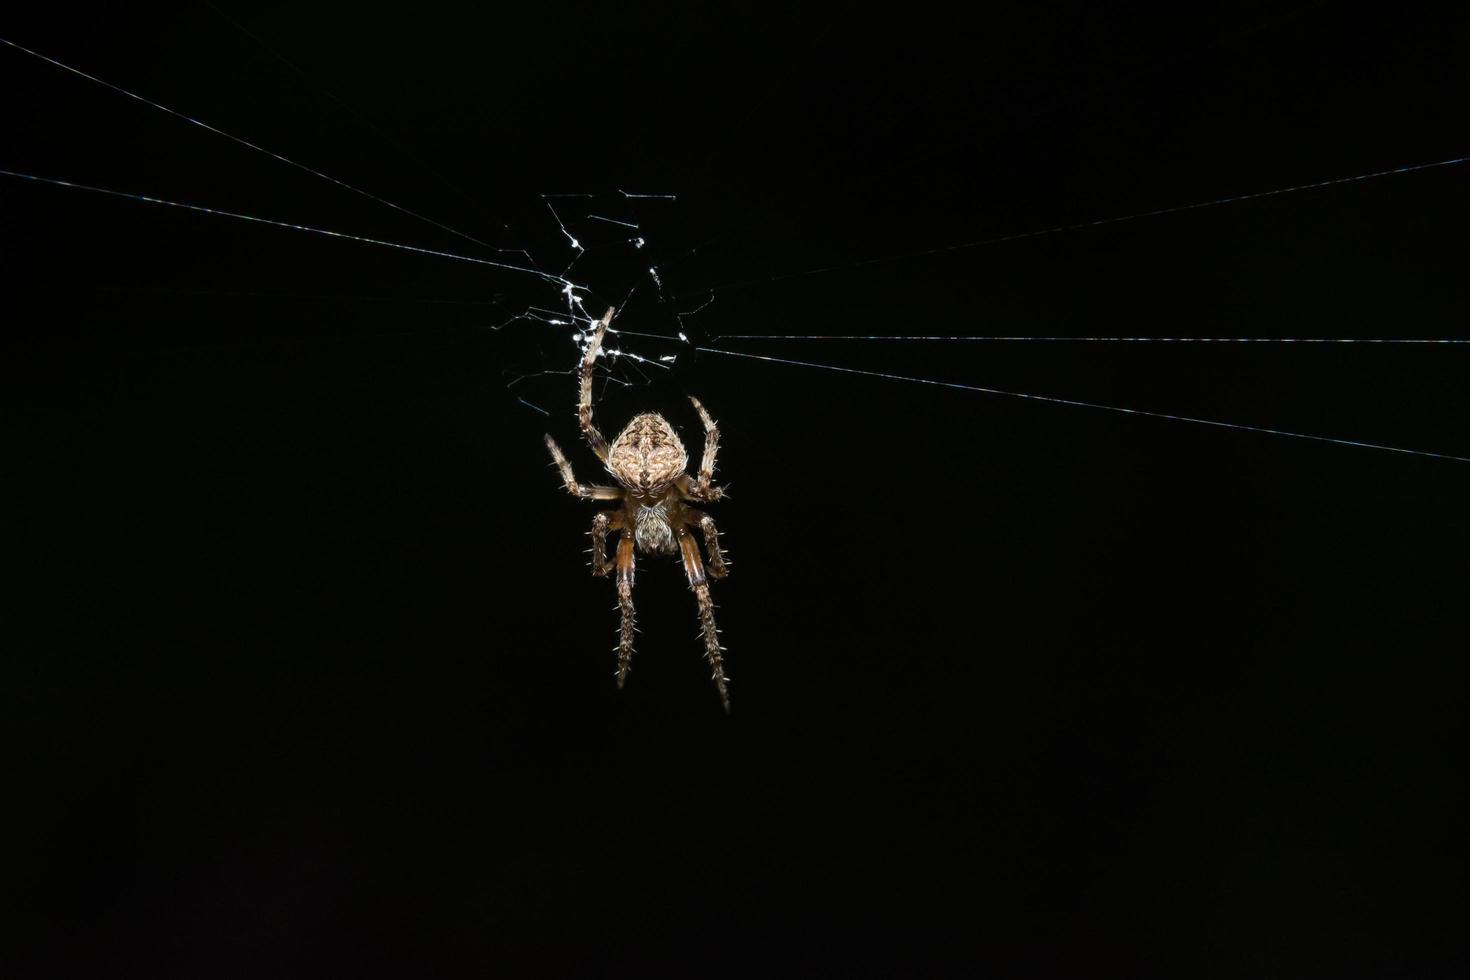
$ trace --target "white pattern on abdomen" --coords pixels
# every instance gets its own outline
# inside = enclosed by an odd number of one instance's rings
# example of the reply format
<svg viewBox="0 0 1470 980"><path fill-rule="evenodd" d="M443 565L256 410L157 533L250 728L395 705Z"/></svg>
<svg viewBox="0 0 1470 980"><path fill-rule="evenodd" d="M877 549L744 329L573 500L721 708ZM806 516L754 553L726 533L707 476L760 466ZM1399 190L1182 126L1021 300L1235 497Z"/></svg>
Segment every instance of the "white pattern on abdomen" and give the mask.
<svg viewBox="0 0 1470 980"><path fill-rule="evenodd" d="M662 502L653 506L639 506L635 516L635 541L640 551L647 553L673 553L676 549L673 531L668 521L667 504Z"/></svg>

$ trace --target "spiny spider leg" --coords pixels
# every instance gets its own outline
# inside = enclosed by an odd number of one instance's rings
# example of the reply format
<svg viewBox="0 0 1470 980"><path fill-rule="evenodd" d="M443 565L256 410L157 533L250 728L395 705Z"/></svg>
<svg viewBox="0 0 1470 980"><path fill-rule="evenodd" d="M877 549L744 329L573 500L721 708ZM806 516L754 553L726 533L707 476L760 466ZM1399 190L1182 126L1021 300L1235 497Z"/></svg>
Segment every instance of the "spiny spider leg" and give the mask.
<svg viewBox="0 0 1470 980"><path fill-rule="evenodd" d="M698 526L703 536L708 559L708 573L710 578L718 580L727 577L728 571L719 540L717 527L713 519L707 514L686 506L684 510L685 518L691 526Z"/></svg>
<svg viewBox="0 0 1470 980"><path fill-rule="evenodd" d="M570 463L552 437L548 433L545 437L545 442L562 477L567 490L576 497L593 500L621 500L624 496L624 491L619 488L595 485L582 485L576 479Z"/></svg>
<svg viewBox="0 0 1470 980"><path fill-rule="evenodd" d="M705 428L706 436L701 465L692 493L695 499L706 501L718 500L724 496L724 490L711 484L718 449L719 431L717 424L697 398L690 396L690 400L700 416Z"/></svg>
<svg viewBox="0 0 1470 980"><path fill-rule="evenodd" d="M701 625L701 634L704 640L706 655L724 710L728 714L731 709L727 678L724 673L722 653L723 649L719 643L712 602L702 562L696 545L687 528L680 527L677 533L686 573L697 600Z"/></svg>
<svg viewBox="0 0 1470 980"><path fill-rule="evenodd" d="M720 501L726 493L712 483L719 445L719 427L697 398L690 398L705 427L703 454L696 476L684 471L689 458L673 427L658 413L636 415L610 447L594 422L593 391L595 364L616 311L610 307L594 328L580 362L577 414L584 439L618 484L614 487L579 484L571 465L550 434L544 439L568 492L582 499L622 501L620 508L595 514L591 526L593 574L606 575L615 567L620 618L616 686L623 688L630 670L635 638L635 611L632 597L637 550L666 554L676 538L691 589L695 594L706 656L724 711L730 712L730 699L708 580L726 577L727 569L715 523L708 515L688 507L684 501ZM614 531L620 533L614 562L608 562L607 538ZM692 531L698 526L708 555L708 572Z"/></svg>
<svg viewBox="0 0 1470 980"><path fill-rule="evenodd" d="M594 514L591 531L592 543L592 573L597 576L605 576L612 570L613 564L608 557L606 547L607 530L623 530L626 526L623 513L619 511L607 511Z"/></svg>
<svg viewBox="0 0 1470 980"><path fill-rule="evenodd" d="M590 448L605 465L608 460L608 449L604 438L593 422L592 389L594 363L600 351L605 333L614 315L614 310L610 306L597 326L592 339L587 346L580 368L580 391L578 407L578 416L580 428Z"/></svg>
<svg viewBox="0 0 1470 980"><path fill-rule="evenodd" d="M624 528L619 541L616 560L617 574L617 586L621 618L618 666L616 677L618 689L623 688L630 667L633 652L635 617L632 595L635 568L634 539L632 532Z"/></svg>

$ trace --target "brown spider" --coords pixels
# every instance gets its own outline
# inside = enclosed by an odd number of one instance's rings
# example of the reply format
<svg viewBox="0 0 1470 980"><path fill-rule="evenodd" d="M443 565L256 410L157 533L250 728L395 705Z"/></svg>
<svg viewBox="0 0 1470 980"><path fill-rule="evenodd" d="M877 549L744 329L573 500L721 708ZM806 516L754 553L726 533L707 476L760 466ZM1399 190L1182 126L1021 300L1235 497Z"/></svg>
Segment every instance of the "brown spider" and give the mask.
<svg viewBox="0 0 1470 980"><path fill-rule="evenodd" d="M634 635L634 608L632 600L636 550L649 554L680 554L689 583L697 600L706 656L725 711L730 712L730 702L705 567L690 530L699 527L709 556L708 578L722 579L728 574L713 519L686 503L719 501L725 491L711 483L718 445L718 427L696 397L690 399L705 425L705 446L697 478L686 473L687 452L670 424L658 413L636 415L609 447L592 419L593 366L615 311L610 308L601 319L581 361L578 418L583 437L619 486L613 487L579 484L567 459L549 433L544 439L569 493L586 500L622 500L622 508L596 513L591 526L593 575L607 575L613 567L605 553L608 530L621 532L616 553L617 586L621 618L617 681L621 690L631 665Z"/></svg>

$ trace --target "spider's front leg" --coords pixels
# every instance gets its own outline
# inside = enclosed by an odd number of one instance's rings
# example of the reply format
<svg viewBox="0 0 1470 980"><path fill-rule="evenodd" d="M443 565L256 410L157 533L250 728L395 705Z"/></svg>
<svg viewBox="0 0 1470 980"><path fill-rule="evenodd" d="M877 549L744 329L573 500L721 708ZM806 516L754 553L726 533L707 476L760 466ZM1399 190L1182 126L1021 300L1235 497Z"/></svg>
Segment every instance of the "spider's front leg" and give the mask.
<svg viewBox="0 0 1470 980"><path fill-rule="evenodd" d="M579 426L588 445L603 463L608 462L608 450L604 437L597 428L593 418L592 391L594 371L594 363L600 352L605 334L614 315L614 308L610 307L596 326L593 336L589 342L580 367L580 377L578 411Z"/></svg>
<svg viewBox="0 0 1470 980"><path fill-rule="evenodd" d="M719 438L719 429L715 421L697 398L690 396L690 400L698 413L704 425L706 436L700 469L696 480L690 489L690 493L695 499L703 501L716 501L724 496L724 489L712 485L713 472L715 467Z"/></svg>
<svg viewBox="0 0 1470 980"><path fill-rule="evenodd" d="M580 484L576 479L571 465L553 438L548 433L545 437L545 443L569 493L582 499L599 500L618 500L624 496L621 488Z"/></svg>
<svg viewBox="0 0 1470 980"><path fill-rule="evenodd" d="M719 643L709 587L697 546L687 528L680 527L677 533L687 577L696 597L707 659L712 671L712 678L716 686L725 712L730 713L730 699L723 667L723 649Z"/></svg>

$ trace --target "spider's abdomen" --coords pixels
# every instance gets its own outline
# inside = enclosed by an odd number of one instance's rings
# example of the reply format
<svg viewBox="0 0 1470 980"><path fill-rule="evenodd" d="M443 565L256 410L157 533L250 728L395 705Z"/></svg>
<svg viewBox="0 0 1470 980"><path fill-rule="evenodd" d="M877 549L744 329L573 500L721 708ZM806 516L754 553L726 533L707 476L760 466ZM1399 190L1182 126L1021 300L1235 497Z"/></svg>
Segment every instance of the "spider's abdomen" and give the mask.
<svg viewBox="0 0 1470 980"><path fill-rule="evenodd" d="M683 473L687 462L687 453L671 425L657 413L647 413L635 417L614 441L609 451L608 468L624 486L648 493L665 486Z"/></svg>
<svg viewBox="0 0 1470 980"><path fill-rule="evenodd" d="M669 518L667 500L651 505L638 506L634 515L634 526L635 542L639 550L645 553L670 554L677 552L675 536Z"/></svg>

